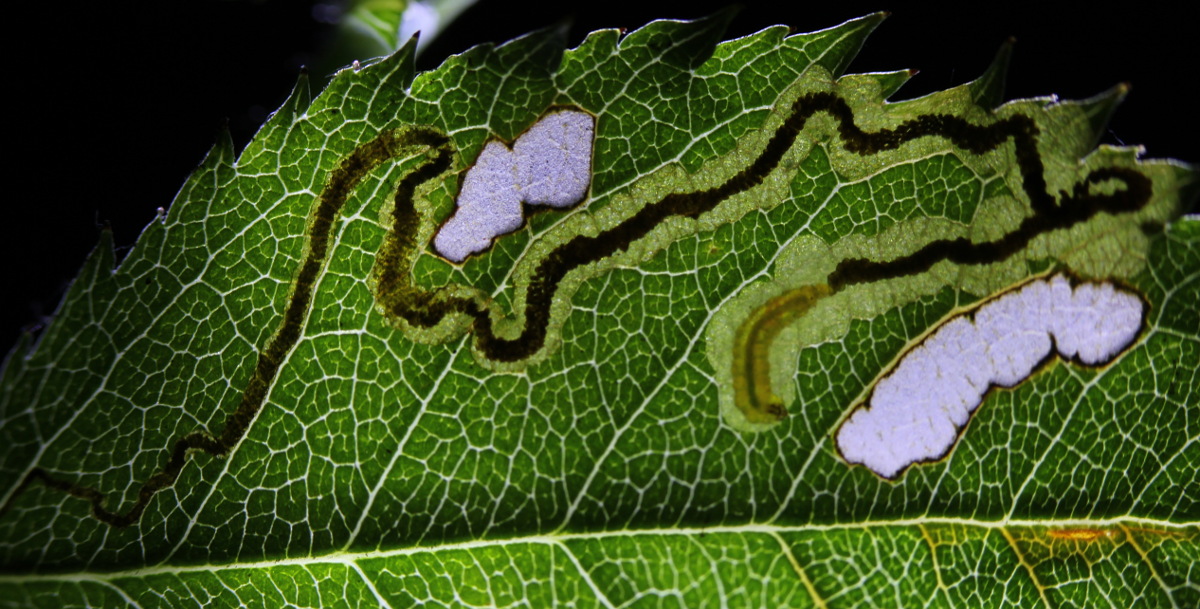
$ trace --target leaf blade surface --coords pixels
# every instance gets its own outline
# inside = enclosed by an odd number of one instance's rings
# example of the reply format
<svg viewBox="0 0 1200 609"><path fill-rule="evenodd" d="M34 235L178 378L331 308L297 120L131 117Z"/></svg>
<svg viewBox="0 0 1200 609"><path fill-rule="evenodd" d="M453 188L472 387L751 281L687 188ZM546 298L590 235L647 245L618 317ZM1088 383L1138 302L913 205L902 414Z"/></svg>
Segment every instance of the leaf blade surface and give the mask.
<svg viewBox="0 0 1200 609"><path fill-rule="evenodd" d="M687 606L727 597L733 604L961 604L1013 595L1011 603L1186 602L1198 589L1185 561L1196 559L1196 399L1198 254L1196 221L1179 215L1178 190L1194 178L1179 164L1137 161L1130 150L1103 149L1078 162L1094 140L1089 105L1032 100L981 109L970 86L903 103L882 104L902 75L838 76L879 18L870 16L823 32L786 37L779 28L717 46L727 14L696 22L656 22L625 37L603 30L564 54L560 30L545 30L502 46L475 48L428 74L413 73L410 46L381 64L343 73L309 106L303 84L238 158L223 139L185 186L169 215L149 228L115 274L110 249L102 241L36 349L10 356L0 386L5 439L4 581L35 604L47 590L78 594L79 604L265 603L269 604L560 603L618 606L665 595ZM462 172L490 137L512 140L553 106L576 106L598 117L591 200L580 209L539 216L460 268L421 250L412 263L413 284L428 289L456 283L479 291L503 314L522 310L533 263L592 224L612 226L669 192L698 192L726 183L768 150L794 99L830 90L848 101L856 125L871 133L945 111L982 125L1015 115L1035 116L1049 193L1068 190L1095 167L1133 167L1154 182L1155 199L1124 219L1097 214L984 266L943 264L911 281L881 282L893 295L863 292L867 314L828 321L819 341L793 337L792 417L766 431L738 432L721 417L721 369L709 351L715 327L757 292L785 289L804 251L829 264L857 256L892 258L939 237L999 239L1030 213L1011 142L972 152L930 135L872 155L851 154L831 117L817 113L759 185L694 219L674 218L611 258L569 274L556 294L548 347L519 367L493 367L459 333L420 337L378 311L371 270L392 223L388 213L396 183L426 162L427 150L409 148L361 176L329 229L331 250L313 279L313 297L258 411L220 459L195 451L130 526L115 528L88 515L89 503L31 474L100 492L108 509L125 514L170 456L174 442L199 428L221 437L265 348L287 326L298 270L312 249L316 199L349 152L391 130L426 124L450 137ZM1144 337L1115 364L1098 371L1055 361L1016 389L991 393L947 462L917 466L893 483L841 462L830 435L847 408L906 346L947 316L1021 279L1063 267L1086 276L1128 282L1151 303ZM448 174L421 193L424 241L452 208L457 177ZM1079 563L1102 572L1077 585ZM1022 581L1015 593L988 581Z"/></svg>

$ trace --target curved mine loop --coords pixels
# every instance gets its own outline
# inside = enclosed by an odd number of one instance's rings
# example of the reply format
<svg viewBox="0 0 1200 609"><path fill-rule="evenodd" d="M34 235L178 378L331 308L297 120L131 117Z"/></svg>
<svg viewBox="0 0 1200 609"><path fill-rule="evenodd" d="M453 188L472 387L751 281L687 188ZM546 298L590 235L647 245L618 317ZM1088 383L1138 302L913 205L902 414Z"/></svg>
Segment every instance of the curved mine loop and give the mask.
<svg viewBox="0 0 1200 609"><path fill-rule="evenodd" d="M806 314L818 301L831 293L829 286L822 284L815 286L804 286L775 297L753 311L742 323L737 330L733 355L734 368L733 383L735 400L748 421L752 423L773 423L785 417L788 413L781 400L771 388L769 355L771 347L780 332L792 322Z"/></svg>
<svg viewBox="0 0 1200 609"><path fill-rule="evenodd" d="M500 362L519 362L538 352L545 345L551 305L559 283L572 270L623 251L632 243L642 238L667 218L678 216L694 218L712 209L728 198L757 186L774 170L801 130L810 114L794 113L772 137L763 152L747 167L721 186L702 191L670 194L656 202L647 204L634 215L594 236L579 235L550 252L538 265L526 294L522 333L514 339L497 337L487 306L480 300L444 296L445 290L423 292L411 285L409 278L412 260L418 246L412 237L419 222L412 199L418 185L439 175L443 161L436 160L403 181L396 194L392 228L376 262L378 282L377 300L385 311L414 325L427 328L437 325L445 316L460 313L472 317L477 348L488 358ZM792 108L801 107L806 98L800 98Z"/></svg>
<svg viewBox="0 0 1200 609"><path fill-rule="evenodd" d="M944 260L962 264L982 264L1000 262L1024 248L1033 238L1050 231L1071 227L1102 211L1113 213L1136 211L1148 203L1153 190L1149 179L1131 168L1111 167L1094 170L1069 193L1060 193L1058 200L1047 192L1043 165L1037 150L1038 127L1030 117L1016 114L986 126L975 125L961 118L947 115L925 115L870 134L856 127L850 105L832 93L815 93L799 97L790 116L771 143L795 124L801 125L816 112L826 112L836 118L844 149L864 156L895 148L908 141L927 136L944 137L956 147L975 154L988 153L1012 138L1024 190L1034 212L1015 230L996 241L976 243L964 238L934 241L911 254L889 261L850 259L841 261L828 278L829 294L848 286L921 273ZM786 412L769 386L769 361L761 349L768 349L778 331L742 336L739 328L733 366L735 406L752 422L769 422L782 418L773 412ZM1111 180L1119 182L1125 187L1110 194L1093 194L1088 186ZM771 313L755 310L749 318L771 317ZM789 316L789 321L798 318L803 312ZM775 307L770 301L764 307Z"/></svg>

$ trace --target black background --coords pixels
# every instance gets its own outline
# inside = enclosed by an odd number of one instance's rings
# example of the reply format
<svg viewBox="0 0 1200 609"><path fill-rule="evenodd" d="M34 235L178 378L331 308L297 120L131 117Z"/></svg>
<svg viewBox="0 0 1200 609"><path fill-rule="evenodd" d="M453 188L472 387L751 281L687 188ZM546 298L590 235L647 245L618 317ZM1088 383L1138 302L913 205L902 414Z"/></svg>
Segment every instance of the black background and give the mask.
<svg viewBox="0 0 1200 609"><path fill-rule="evenodd" d="M9 148L0 265L0 353L6 352L22 329L35 330L52 313L104 225L111 227L121 256L160 207L167 207L184 180L211 146L219 127L227 118L238 150L242 149L265 117L287 97L301 65L313 65L332 30L313 19L311 3L295 1L175 1L48 4L7 10L6 97L10 99L6 142ZM895 97L913 97L971 80L986 67L998 46L1011 35L1018 40L1007 89L1009 99L1056 93L1064 98L1086 98L1125 80L1133 90L1111 125L1107 143L1145 144L1148 156L1200 161L1194 138L1200 133L1199 105L1189 91L1198 79L1197 15L1146 2L1132 2L1120 10L1004 4L966 3L951 12L929 6L836 0L820 7L808 2L747 4L734 20L726 38L746 35L778 22L808 32L882 9L892 12L851 67L851 72L916 68L922 72ZM607 27L635 28L654 18L688 18L710 14L728 2L563 2L555 12L523 7L516 1L484 1L468 11L424 52L418 67L432 69L446 56L482 42L502 42L533 29L571 18L569 46L577 46L587 31Z"/></svg>

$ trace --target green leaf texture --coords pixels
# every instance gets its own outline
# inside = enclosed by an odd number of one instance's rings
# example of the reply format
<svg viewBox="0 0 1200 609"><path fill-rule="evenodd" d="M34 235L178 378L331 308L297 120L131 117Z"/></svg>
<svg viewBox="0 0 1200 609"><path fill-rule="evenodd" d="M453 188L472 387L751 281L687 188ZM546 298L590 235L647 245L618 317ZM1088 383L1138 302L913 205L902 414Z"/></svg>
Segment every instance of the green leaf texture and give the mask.
<svg viewBox="0 0 1200 609"><path fill-rule="evenodd" d="M154 221L118 266L106 236L86 263L49 328L18 345L0 372L0 605L145 607L258 606L899 607L1200 607L1200 314L1200 220L1182 215L1195 194L1196 172L1178 162L1139 160L1135 149L1093 147L1122 90L1077 103L1038 98L1000 104L1006 49L984 77L957 88L904 102L887 102L909 72L842 75L881 15L804 35L779 27L720 43L728 13L693 22L658 21L632 32L598 31L567 51L562 29L540 31L503 45L476 47L428 73L414 73L411 44L374 65L342 71L311 104L305 80L239 156L223 136L164 215ZM1109 365L1094 367L1051 357L1023 384L989 392L947 457L887 480L842 459L833 441L838 424L898 357L944 320L1033 277L1053 272L1124 286L1146 302L1144 327L1133 345ZM451 212L463 177L490 137L511 142L549 110L567 107L596 116L590 198L571 210L542 212L460 266L436 256L429 239ZM771 425L738 425L725 346L739 319L769 296L825 276L847 260L866 260L887 272L830 296L840 312L809 316L781 334L771 370L790 416ZM541 266L554 248L590 234L599 249L624 236L604 231L675 194L708 193L745 182L737 193L696 197L710 208L661 218L645 233L553 280L544 344L513 360L494 359L464 313L423 329L396 317L379 294L388 272L409 286L391 298L405 307L418 293L469 299L509 340L530 323ZM941 245L997 242L1043 214L1068 220L1036 229L1002 255L952 261ZM399 222L397 190L431 164L439 145L451 165L417 185L413 226ZM1024 135L958 137L935 122L988 129L1029 121ZM899 128L892 144L855 152L846 123L869 135ZM398 144L365 169L348 160L389 133ZM906 274L888 265L924 247L935 262ZM821 99L846 111L815 110L790 138L780 137ZM1049 195L1058 206L1039 212L1029 193ZM346 197L334 214L321 207L341 187Z"/></svg>

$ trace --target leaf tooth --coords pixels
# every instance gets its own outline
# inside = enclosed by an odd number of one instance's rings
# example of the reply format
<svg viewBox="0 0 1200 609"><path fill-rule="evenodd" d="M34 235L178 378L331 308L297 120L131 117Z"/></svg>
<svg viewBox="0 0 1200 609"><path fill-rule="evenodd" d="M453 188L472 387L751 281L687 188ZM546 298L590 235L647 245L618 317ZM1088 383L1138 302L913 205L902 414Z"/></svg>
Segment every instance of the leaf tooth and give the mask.
<svg viewBox="0 0 1200 609"><path fill-rule="evenodd" d="M106 225L101 228L96 246L89 255L81 272L81 277L86 276L91 277L91 283L95 285L111 275L116 268L116 257L111 226Z"/></svg>
<svg viewBox="0 0 1200 609"><path fill-rule="evenodd" d="M311 95L307 68L302 67L292 91L280 107L274 114L282 120L293 123L304 114L311 102Z"/></svg>
<svg viewBox="0 0 1200 609"><path fill-rule="evenodd" d="M42 333L38 335L37 329L23 331L15 347L0 365L0 380L9 374L7 368L11 359L20 355L24 360L34 356L42 344L48 340L54 342L53 336L64 338L77 332L70 324L52 323L59 318L91 319L90 310L105 310L105 305L113 300L114 293L113 276L116 270L117 262L111 227L106 225L101 228L97 243L85 260L77 276L71 283L55 311L43 321ZM51 357L55 357L55 347L49 351ZM12 374L19 374L14 370ZM56 348L61 349L61 344Z"/></svg>
<svg viewBox="0 0 1200 609"><path fill-rule="evenodd" d="M302 67L296 83L288 97L267 119L260 127L243 152L253 156L263 149L278 149L283 147L285 138L297 121L304 116L311 103L311 99L307 69Z"/></svg>
<svg viewBox="0 0 1200 609"><path fill-rule="evenodd" d="M498 61L511 63L519 62L519 66L536 77L549 79L557 72L561 64L567 41L568 25L565 21L530 32L513 40L506 42L495 48L495 57Z"/></svg>
<svg viewBox="0 0 1200 609"><path fill-rule="evenodd" d="M693 71L710 58L723 37L729 24L739 9L735 6L731 6L705 17L692 20L655 20L630 33L621 41L620 48L623 53L637 47L644 47L661 58L662 63L686 71Z"/></svg>
<svg viewBox="0 0 1200 609"><path fill-rule="evenodd" d="M825 68L836 78L844 74L849 65L856 57L870 35L891 13L885 12L878 12L847 21L839 25L815 32L796 35L808 38L826 37L836 40L829 48L815 63Z"/></svg>
<svg viewBox="0 0 1200 609"><path fill-rule="evenodd" d="M1176 169L1178 185L1179 209L1182 214L1195 214L1200 211L1200 166L1176 161L1171 161Z"/></svg>
<svg viewBox="0 0 1200 609"><path fill-rule="evenodd" d="M219 128L212 146L200 162L187 178L171 203L157 215L151 224L164 225L178 222L189 215L198 220L204 218L214 197L214 185L227 184L234 179L236 155L227 119ZM139 248L142 238L140 238L129 255L133 256ZM265 126L258 131L260 135L264 132ZM253 139L249 145L256 145Z"/></svg>
<svg viewBox="0 0 1200 609"><path fill-rule="evenodd" d="M481 102L493 107L487 119L490 133L510 141L529 125L552 103L557 92L553 80L562 63L566 45L567 24L559 23L527 34L494 48L488 47L471 57L463 56L469 70L490 70L498 74L505 74L495 87L477 92L477 103L488 97L496 101Z"/></svg>
<svg viewBox="0 0 1200 609"><path fill-rule="evenodd" d="M227 119L219 128L213 145L193 174L205 170L220 170L233 168L236 157L233 141Z"/></svg>
<svg viewBox="0 0 1200 609"><path fill-rule="evenodd" d="M1131 89L1129 83L1119 83L1119 84L1093 97L1075 102L1083 110L1092 133L1087 146L1087 150L1094 148L1103 136L1111 119L1117 108L1123 101Z"/></svg>
<svg viewBox="0 0 1200 609"><path fill-rule="evenodd" d="M35 334L38 330L37 326L25 327L20 333L14 346L0 361L0 385L7 385L12 383L24 373L24 363L32 352L31 348L33 343ZM3 406L8 402L0 397L0 416L5 414Z"/></svg>
<svg viewBox="0 0 1200 609"><path fill-rule="evenodd" d="M990 64L981 76L967 84L972 100L978 105L988 110L993 110L1004 103L1004 91L1015 39L1011 36L1001 45Z"/></svg>
<svg viewBox="0 0 1200 609"><path fill-rule="evenodd" d="M865 74L862 76L869 76L876 82L879 89L879 94L882 99L887 100L893 95L914 76L918 73L918 70L912 69L887 72L878 72Z"/></svg>
<svg viewBox="0 0 1200 609"><path fill-rule="evenodd" d="M284 138L297 121L304 117L312 102L311 88L308 68L302 66L293 89L278 109L273 112L261 126L249 143L247 149L266 145L277 145L282 146L282 140L273 138Z"/></svg>
<svg viewBox="0 0 1200 609"><path fill-rule="evenodd" d="M114 297L115 288L113 277L116 267L116 258L111 227L105 226L101 228L97 244L88 255L78 275L69 286L58 307L45 323L45 328L41 335L35 338L26 355L32 357L37 354L43 344L51 345L47 354L53 358L63 347L65 340L79 332L71 323L53 323L60 319L90 321L93 317L91 311L105 310Z"/></svg>
<svg viewBox="0 0 1200 609"><path fill-rule="evenodd" d="M403 91L408 91L417 72L415 59L419 41L420 32L418 31L412 36L393 53L379 62L376 68L388 73L382 80L380 87L394 87Z"/></svg>

